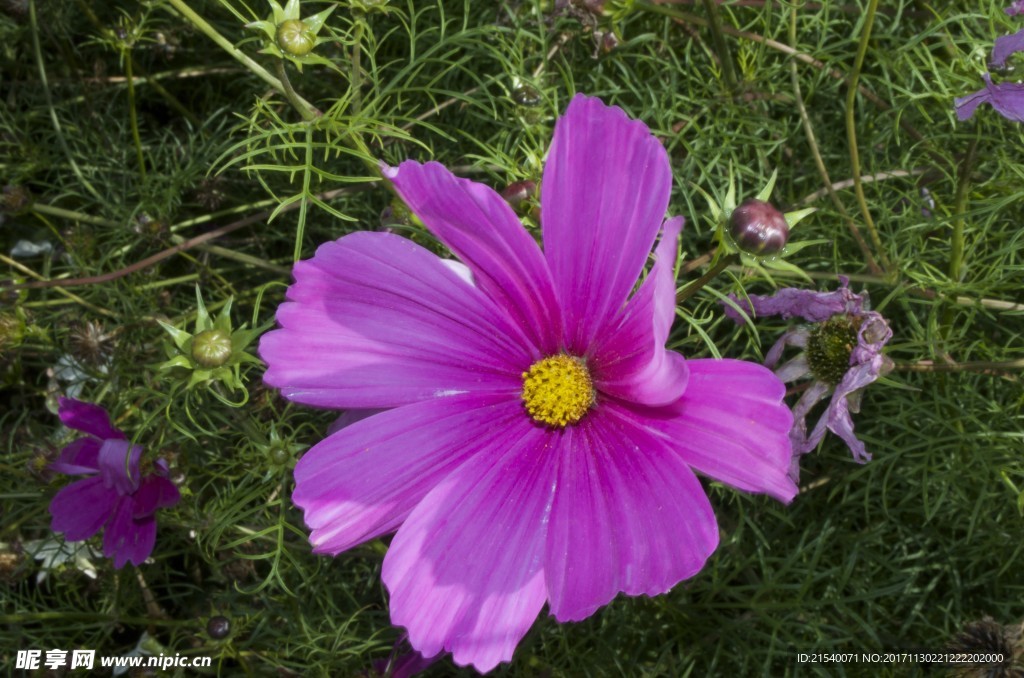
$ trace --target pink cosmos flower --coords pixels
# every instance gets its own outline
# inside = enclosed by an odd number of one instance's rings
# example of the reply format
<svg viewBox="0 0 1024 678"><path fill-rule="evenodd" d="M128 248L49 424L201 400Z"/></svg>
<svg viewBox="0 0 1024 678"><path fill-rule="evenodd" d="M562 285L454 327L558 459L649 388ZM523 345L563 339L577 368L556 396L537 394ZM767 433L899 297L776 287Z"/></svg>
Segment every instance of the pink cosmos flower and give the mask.
<svg viewBox="0 0 1024 678"><path fill-rule="evenodd" d="M719 542L716 520L695 470L743 490L790 501L798 490L789 477L791 413L782 402L785 387L766 367L736 360L688 360L665 348L675 313L674 268L682 218L664 220L673 179L666 151L645 125L594 98L577 95L556 127L541 186L543 251L497 192L454 175L438 163L405 162L384 172L411 210L472 272L468 282L433 253L395 234L362 231L321 246L312 259L295 264L295 281L276 315L281 328L263 336L260 353L269 366L264 379L293 401L329 408L385 409L333 432L298 461L293 500L304 512L315 552L333 554L397 530L382 566L393 623L407 629L410 644L425 657L449 650L456 663L487 671L508 659L545 604L558 621L582 620L622 592L628 595L660 595L701 569ZM654 265L637 287L660 229Z"/></svg>
<svg viewBox="0 0 1024 678"><path fill-rule="evenodd" d="M141 446L129 444L124 433L113 427L108 414L99 406L68 398L60 398L59 415L65 426L88 434L65 447L58 460L49 466L52 470L67 475L88 476L61 489L51 502L52 530L63 533L66 541L75 542L87 539L104 529L104 555L114 559L114 566L119 569L129 562L140 566L154 549L156 531L156 510L176 505L180 498L177 488L167 478L168 468L164 459L157 460L152 474L143 475L140 470Z"/></svg>

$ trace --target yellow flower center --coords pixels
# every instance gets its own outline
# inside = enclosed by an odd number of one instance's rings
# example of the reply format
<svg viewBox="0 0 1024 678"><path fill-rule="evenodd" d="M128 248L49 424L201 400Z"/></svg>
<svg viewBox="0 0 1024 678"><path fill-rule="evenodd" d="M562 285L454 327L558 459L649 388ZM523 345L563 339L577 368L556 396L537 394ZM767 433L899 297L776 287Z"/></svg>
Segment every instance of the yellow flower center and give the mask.
<svg viewBox="0 0 1024 678"><path fill-rule="evenodd" d="M559 354L535 362L528 371L522 374L523 384L522 399L530 416L539 423L561 428L578 422L595 403L595 393L590 376L583 359L565 354Z"/></svg>

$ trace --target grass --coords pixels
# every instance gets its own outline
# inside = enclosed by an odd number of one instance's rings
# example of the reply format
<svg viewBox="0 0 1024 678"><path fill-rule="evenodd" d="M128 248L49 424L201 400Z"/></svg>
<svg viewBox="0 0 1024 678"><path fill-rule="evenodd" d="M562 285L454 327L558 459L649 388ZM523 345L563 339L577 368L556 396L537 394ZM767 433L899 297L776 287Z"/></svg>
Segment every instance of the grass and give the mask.
<svg viewBox="0 0 1024 678"><path fill-rule="evenodd" d="M794 232L792 241L823 239L789 259L826 290L844 273L891 322L894 373L868 389L855 428L875 458L861 467L832 435L802 463L802 492L790 507L709 483L723 543L702 572L659 598L618 599L584 622L559 625L544 612L501 675L936 675L941 668L924 664L800 664L797 653L939 651L967 623L987 615L1007 625L1024 619L1024 473L1022 239L1021 127L983 106L969 122L955 119L953 98L979 89L993 39L1024 27L996 2L886 1L870 19L869 3L723 2L711 14L704 2L608 2L604 16L541 2L339 2L314 52L331 65L279 63L243 25L271 14L262 0L43 3L6 0L0 4L0 171L7 207L0 230L0 277L24 287L0 289L0 501L0 621L3 664L19 649L94 648L101 655L125 654L146 630L166 652L215 657L212 672L227 675L355 675L388 656L400 633L391 627L379 571L387 540L367 543L334 559L312 556L300 514L290 501L294 461L322 436L334 415L289 404L261 383L262 365L242 365L243 393L206 383L187 389L189 373L157 369L170 339L156 320L192 329L197 284L212 313L234 298L233 325L264 326L283 297L294 259L310 257L318 244L356 230L377 229L392 198L378 175L377 160L432 159L500 190L514 181L539 180L554 121L577 90L600 97L648 124L670 152L675 178L670 212L686 215L679 287L706 271L715 226L701 192L722 198L733 176L741 197L755 194L778 169L774 200L783 207L818 207ZM72 388L108 408L129 436L170 460L184 500L163 513L152 564L117 571L99 556L94 580L67 564L37 583L39 564L24 549L50 534L47 504L64 481L42 470L66 439L54 414L56 397ZM734 265L681 305L670 345L689 355L760 359L786 325L766 320L736 328L717 303L728 292L770 293L771 281ZM10 253L20 239L52 246L49 254L21 258ZM441 252L424 229L405 220L396 229ZM215 615L230 619L230 634L214 639L206 624ZM471 675L445 659L427 675ZM78 366L75 383L60 378L61 358ZM273 86L282 67L295 96ZM776 285L810 286L799 278L778 275ZM320 111L310 121L301 100ZM329 6L310 2L304 16Z"/></svg>

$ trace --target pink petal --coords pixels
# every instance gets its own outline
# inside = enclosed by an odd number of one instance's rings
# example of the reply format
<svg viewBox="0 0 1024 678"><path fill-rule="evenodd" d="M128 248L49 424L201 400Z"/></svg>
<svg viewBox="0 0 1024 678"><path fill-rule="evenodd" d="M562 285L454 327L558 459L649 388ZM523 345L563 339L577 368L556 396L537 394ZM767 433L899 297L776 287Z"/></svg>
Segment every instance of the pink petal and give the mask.
<svg viewBox="0 0 1024 678"><path fill-rule="evenodd" d="M799 490L788 474L793 453L789 434L794 419L783 401L785 390L783 383L765 367L744 360L689 360L690 376L686 392L678 402L665 410L672 414L663 419L650 418L647 422L648 428L662 435L667 444L679 453L683 461L710 477L742 490L767 494L788 504Z"/></svg>
<svg viewBox="0 0 1024 678"><path fill-rule="evenodd" d="M155 544L156 530L156 522L154 517L133 519L133 502L129 497L123 497L117 507L112 519L105 529L104 538L104 556L114 559L114 567L120 570L128 561L139 567L152 552Z"/></svg>
<svg viewBox="0 0 1024 678"><path fill-rule="evenodd" d="M97 405L80 401L75 399L62 397L59 401L59 415L63 424L69 428L90 434L100 439L122 439L126 437L124 433L113 427L109 415L106 410Z"/></svg>
<svg viewBox="0 0 1024 678"><path fill-rule="evenodd" d="M564 444L560 447L557 485L548 531L545 570L552 614L561 622L585 619L621 591L629 595L658 595L697 573L718 545L716 520L704 490L690 468L673 451L611 405L606 404L577 427L567 429Z"/></svg>
<svg viewBox="0 0 1024 678"><path fill-rule="evenodd" d="M657 406L674 402L685 391L688 373L685 362L680 355L665 348L676 309L675 263L679 237L684 220L680 217L666 221L661 239L655 251L655 264L638 291L625 307L617 328L598 337L592 351L595 384L600 392L636 403Z"/></svg>
<svg viewBox="0 0 1024 678"><path fill-rule="evenodd" d="M503 661L509 661L546 600L543 565L546 517L549 511L557 457L558 433L530 424L524 416L519 426L506 426L504 439L481 450L434 489L416 507L399 530L384 561L382 577L391 594L390 606L393 623L407 628L411 645L426 657L448 650L458 665L472 664L479 672L487 672Z"/></svg>
<svg viewBox="0 0 1024 678"><path fill-rule="evenodd" d="M281 305L276 316L282 328L263 335L259 351L269 366L264 380L294 401L334 408L365 408L392 407L446 394L470 391L517 391L521 386L521 374L534 360L528 341L480 290L466 284L435 255L410 241L391 234L359 232L321 246L313 259L295 264L296 282L287 290L289 302Z"/></svg>
<svg viewBox="0 0 1024 678"><path fill-rule="evenodd" d="M620 108L606 106L598 99L577 95L557 123L542 180L541 195L544 248L564 314L566 349L577 355L583 355L594 340L614 319L630 295L651 250L668 206L672 175L665 149L642 122L630 120Z"/></svg>
<svg viewBox="0 0 1024 678"><path fill-rule="evenodd" d="M63 532L67 541L80 541L95 535L110 518L118 498L117 492L105 487L103 479L97 475L70 484L60 490L50 503L49 510L52 515L51 529L55 532Z"/></svg>
<svg viewBox="0 0 1024 678"><path fill-rule="evenodd" d="M471 455L502 440L508 427L526 418L521 401L507 396L471 396L465 395L430 400L383 412L349 425L324 440L304 455L295 468L296 487L292 499L305 513L305 522L312 530L311 541L316 552L336 554L365 541L396 530L422 498Z"/></svg>
<svg viewBox="0 0 1024 678"><path fill-rule="evenodd" d="M524 228L507 202L488 186L456 177L441 164L434 162L423 164L407 160L397 168L385 167L384 172L408 206L424 223L472 272L475 283L523 328L535 349L546 355L557 352L560 335L560 314L549 269L537 243Z"/></svg>

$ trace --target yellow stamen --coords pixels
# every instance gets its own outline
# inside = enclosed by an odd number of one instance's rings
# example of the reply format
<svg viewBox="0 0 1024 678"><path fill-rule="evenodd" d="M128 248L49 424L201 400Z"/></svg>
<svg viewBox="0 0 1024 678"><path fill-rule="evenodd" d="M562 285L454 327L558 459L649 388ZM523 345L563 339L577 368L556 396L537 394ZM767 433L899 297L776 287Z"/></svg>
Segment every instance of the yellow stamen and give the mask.
<svg viewBox="0 0 1024 678"><path fill-rule="evenodd" d="M523 384L522 399L530 416L539 423L561 428L578 422L595 403L595 393L589 373L583 359L565 354L559 354L535 362L528 371L522 374Z"/></svg>

